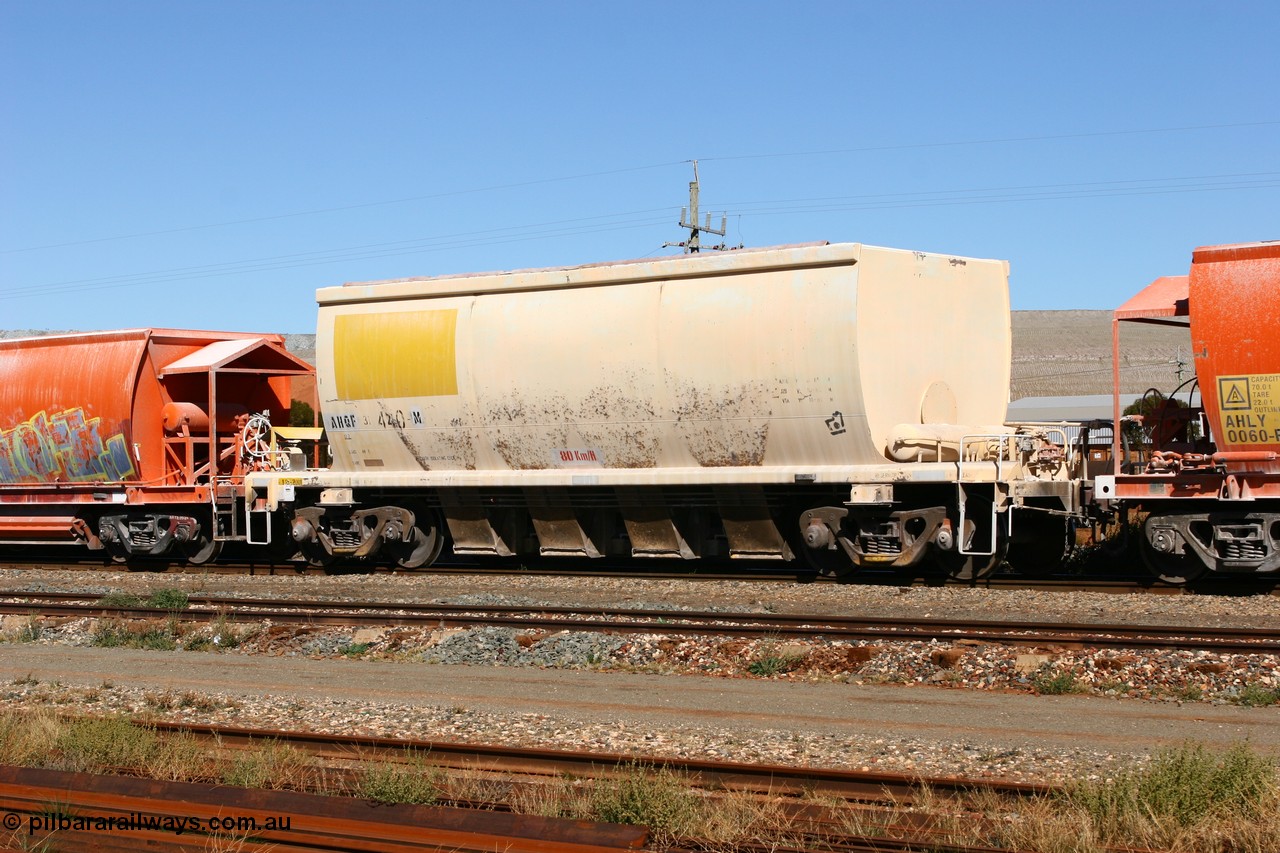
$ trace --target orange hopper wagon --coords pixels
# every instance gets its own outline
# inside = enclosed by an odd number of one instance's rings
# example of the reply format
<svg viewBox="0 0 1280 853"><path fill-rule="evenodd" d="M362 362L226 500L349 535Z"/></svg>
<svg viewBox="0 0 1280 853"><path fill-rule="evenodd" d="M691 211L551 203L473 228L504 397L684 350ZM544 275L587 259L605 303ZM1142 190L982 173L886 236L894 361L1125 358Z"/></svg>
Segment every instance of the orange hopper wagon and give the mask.
<svg viewBox="0 0 1280 853"><path fill-rule="evenodd" d="M1095 496L1145 513L1141 542L1144 561L1158 577L1173 583L1187 582L1209 571L1237 575L1264 575L1280 572L1280 241L1201 247L1194 251L1189 275L1159 279L1115 312L1115 409L1119 421L1119 323L1124 321L1188 326L1195 371L1185 403L1170 394L1144 418L1151 445L1149 457L1142 461L1122 452L1117 430L1114 475L1096 479Z"/></svg>
<svg viewBox="0 0 1280 853"><path fill-rule="evenodd" d="M243 538L236 526L245 472L269 463L272 424L287 425L292 377L312 375L311 366L287 352L281 335L157 329L127 330L0 340L0 546L74 544L120 559L135 557L176 557L199 563L215 558L224 542Z"/></svg>

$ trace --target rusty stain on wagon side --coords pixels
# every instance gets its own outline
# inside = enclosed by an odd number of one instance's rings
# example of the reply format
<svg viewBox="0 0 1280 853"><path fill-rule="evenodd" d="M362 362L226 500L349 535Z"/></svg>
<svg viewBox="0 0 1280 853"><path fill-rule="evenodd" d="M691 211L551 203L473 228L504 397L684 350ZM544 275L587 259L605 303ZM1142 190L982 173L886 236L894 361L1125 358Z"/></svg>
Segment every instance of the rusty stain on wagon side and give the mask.
<svg viewBox="0 0 1280 853"><path fill-rule="evenodd" d="M759 411L758 404L765 397L766 384L759 381L709 388L682 381L668 374L668 382L674 393L677 428L693 457L701 467L758 467L764 463L770 425L760 414L772 415L772 410Z"/></svg>
<svg viewBox="0 0 1280 853"><path fill-rule="evenodd" d="M657 414L651 397L641 395L638 389L652 387L652 378L637 371L628 371L619 376L617 382L597 385L587 392L578 410L577 429L588 445L611 448L610 456L604 461L605 467L617 468L650 469L658 466L660 439L654 424Z"/></svg>
<svg viewBox="0 0 1280 853"><path fill-rule="evenodd" d="M514 390L500 397L501 402L492 404L484 414L482 427L492 434L492 446L512 470L541 470L550 466L549 448L566 446L569 438L569 425L564 419L571 406L567 398L559 393L542 398L529 398Z"/></svg>

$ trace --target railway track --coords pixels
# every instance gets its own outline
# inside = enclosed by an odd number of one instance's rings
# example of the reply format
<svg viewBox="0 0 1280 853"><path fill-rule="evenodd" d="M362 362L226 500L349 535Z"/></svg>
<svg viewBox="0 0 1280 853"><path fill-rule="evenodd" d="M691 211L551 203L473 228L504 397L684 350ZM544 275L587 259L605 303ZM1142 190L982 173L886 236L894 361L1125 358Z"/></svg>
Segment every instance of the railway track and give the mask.
<svg viewBox="0 0 1280 853"><path fill-rule="evenodd" d="M72 849L131 853L141 848L162 851L226 850L245 851L378 851L382 853L485 853L499 849L511 853L611 853L643 847L649 833L642 827L590 823L499 812L456 809L419 805L391 805L288 791L267 791L147 779L0 766L0 808L6 812L5 829L13 833L10 849Z"/></svg>
<svg viewBox="0 0 1280 853"><path fill-rule="evenodd" d="M716 569L700 565L676 572L644 564L595 561L589 566L546 566L534 560L513 565L491 565L443 560L422 571L407 571L389 566L369 566L352 569L324 569L295 563L273 564L222 562L200 566L144 560L128 564L51 557L47 561L27 555L20 561L0 554L0 568L37 571L165 573L209 575L292 577L367 574L419 576L430 575L595 578L657 580L678 580L692 583L726 581L772 584L808 583L906 587L942 587L1073 592L1084 591L1112 594L1187 595L1246 595L1269 594L1280 596L1280 579L1213 577L1185 586L1168 585L1141 571L1134 574L1062 575L1046 578L1031 578L1002 572L981 580L961 581L939 575L914 576L890 571L865 570L839 582L827 576L778 571L776 563L763 563L754 568Z"/></svg>
<svg viewBox="0 0 1280 853"><path fill-rule="evenodd" d="M250 599L234 597L191 596L188 608L177 612L155 607L109 605L88 600L80 593L0 591L0 614L133 619L163 619L176 616L189 621L268 621L279 624L435 627L501 626L547 631L575 630L620 633L676 634L895 641L961 640L1034 646L1063 645L1137 649L1186 649L1232 653L1280 653L1280 633L1272 629L1046 622L1009 622L963 619L906 619L702 611L568 607L522 607L299 599Z"/></svg>
<svg viewBox="0 0 1280 853"><path fill-rule="evenodd" d="M553 853L614 853L645 848L650 834L647 827L522 815L495 808L475 809L404 804L382 804L354 798L316 795L301 792L239 789L224 786L0 766L0 808L6 812L9 849L61 849L67 843L81 850L134 853L139 847L158 852L219 850L309 853L347 851L366 853ZM820 850L832 853L1018 853L1008 848L977 847L943 841L925 819L884 825L895 837L846 835L822 830L802 847L776 842L746 842L731 846L738 853L759 851L809 853ZM694 853L728 849L722 842L711 845L695 841L663 848L668 853Z"/></svg>
<svg viewBox="0 0 1280 853"><path fill-rule="evenodd" d="M599 777L618 774L639 766L670 771L705 789L793 797L821 795L851 802L900 805L913 803L923 786L935 794L953 796L980 791L1011 797L1043 796L1057 790L1053 786L996 779L932 778L890 773L692 759L670 759L620 754L433 741L240 728L225 726L149 722L145 725L160 733L185 733L223 746L240 747L266 742L289 746L323 760L340 761L359 756L361 760L403 761L406 755L428 755L432 765L457 770L473 770L546 779Z"/></svg>
<svg viewBox="0 0 1280 853"><path fill-rule="evenodd" d="M882 851L949 850L979 853L988 849L946 843L928 812L899 810L916 804L922 790L933 805L978 794L1016 799L1052 795L1053 787L990 779L923 778L902 775L712 761L643 759L628 755L563 751L150 722L144 727L159 734L190 736L221 755L266 744L293 749L334 765L406 763L413 756L429 756L431 767L493 775L503 780L503 787L547 785L566 778L602 779L664 770L713 798L747 795L769 800L786 812L787 839L807 839L803 846L789 847L786 840L735 844L733 850ZM213 830L230 816L255 829L240 832L241 850L260 849L253 844L270 844L272 850L438 850L577 851L589 853L639 848L648 837L645 828L541 818L512 813L505 801L441 801L449 806L377 806L361 800L306 791L260 791L140 779L130 775L106 776L0 767L0 808L22 816L27 827L56 828L55 815L130 821L130 836L167 819L191 822L192 838L235 836ZM847 833L836 815L844 807L875 815L880 829L874 838ZM66 820L60 840L86 842L84 849L129 850L128 843L116 846ZM176 843L161 830L148 840L147 849L192 849ZM702 851L708 847L692 839L668 851ZM51 801L63 806L56 814L46 808Z"/></svg>

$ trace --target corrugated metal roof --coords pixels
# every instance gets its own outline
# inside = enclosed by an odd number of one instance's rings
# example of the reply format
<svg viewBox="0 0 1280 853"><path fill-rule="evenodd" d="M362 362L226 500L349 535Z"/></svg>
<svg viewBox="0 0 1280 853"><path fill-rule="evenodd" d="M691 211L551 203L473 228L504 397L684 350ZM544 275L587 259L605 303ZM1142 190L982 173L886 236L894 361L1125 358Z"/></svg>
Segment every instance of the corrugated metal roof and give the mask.
<svg viewBox="0 0 1280 853"><path fill-rule="evenodd" d="M1008 419L1013 422L1030 422L1085 421L1099 419L1111 419L1114 415L1112 394L1092 395L1036 397L1022 398L1009 404ZM1121 396L1121 410L1138 400L1141 395Z"/></svg>
<svg viewBox="0 0 1280 853"><path fill-rule="evenodd" d="M1158 278L1114 311L1114 317L1118 320L1133 320L1184 325L1182 321L1163 319L1162 318L1189 317L1188 300L1189 276L1182 276L1166 276Z"/></svg>
<svg viewBox="0 0 1280 853"><path fill-rule="evenodd" d="M182 373L205 372L218 368L264 343L263 339L249 339L247 340L229 340L212 343L195 352L174 361L161 370L161 375L168 375Z"/></svg>
<svg viewBox="0 0 1280 853"><path fill-rule="evenodd" d="M307 374L311 372L310 365L290 354L280 345L262 337L227 340L213 342L193 353L178 359L163 367L159 372L162 377L177 374L207 372L223 368L251 354L257 354L258 358L250 365L270 374L277 375Z"/></svg>

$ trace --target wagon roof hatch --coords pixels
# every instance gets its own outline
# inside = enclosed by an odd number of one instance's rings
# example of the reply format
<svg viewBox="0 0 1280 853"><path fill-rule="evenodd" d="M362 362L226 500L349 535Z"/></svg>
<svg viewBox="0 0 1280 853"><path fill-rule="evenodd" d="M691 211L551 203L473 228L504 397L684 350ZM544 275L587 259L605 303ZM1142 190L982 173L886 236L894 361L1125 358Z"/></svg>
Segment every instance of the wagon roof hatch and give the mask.
<svg viewBox="0 0 1280 853"><path fill-rule="evenodd" d="M244 371L258 373L267 372L277 375L306 375L312 372L311 365L289 353L279 345L263 338L219 341L209 344L197 351L172 362L159 371L161 377L179 374L207 372L211 371L230 372Z"/></svg>

